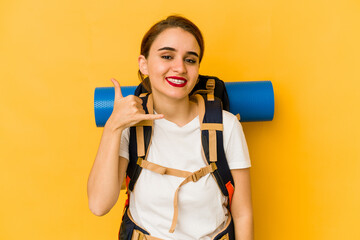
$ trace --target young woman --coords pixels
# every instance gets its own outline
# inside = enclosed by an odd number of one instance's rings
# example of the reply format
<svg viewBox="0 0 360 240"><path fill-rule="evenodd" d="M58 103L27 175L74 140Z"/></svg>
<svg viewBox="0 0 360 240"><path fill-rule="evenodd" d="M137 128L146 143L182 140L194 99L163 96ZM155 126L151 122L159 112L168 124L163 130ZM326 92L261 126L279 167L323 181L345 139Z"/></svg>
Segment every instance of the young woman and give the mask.
<svg viewBox="0 0 360 240"><path fill-rule="evenodd" d="M90 211L99 216L106 214L116 203L127 168L129 156L129 127L145 120L154 120L153 135L146 161L170 168L191 172L195 172L206 165L202 152L198 104L188 97L198 80L200 63L204 52L204 42L200 31L190 20L177 16L169 16L168 18L155 24L144 36L141 46L141 54L138 59L140 76L144 85L152 93L154 114L145 114L141 99L135 96L122 97L120 84L112 78L115 89L114 109L104 128L99 148L88 181L88 195ZM229 210L225 207L228 200L221 192L212 174L207 174L196 182L190 182L182 186L178 196L176 227L170 232L169 227L174 225L174 194L184 178L167 175L162 175L144 168L136 183L134 190L130 192L130 202L128 212L132 219L140 228L145 229L151 236L143 236L147 239L211 239L223 228L229 217ZM249 172L250 162L246 143L242 128L236 117L227 111L223 111L223 143L227 160L235 183L235 189L231 203L231 214L233 219L236 239L243 240L253 240L253 223Z"/></svg>

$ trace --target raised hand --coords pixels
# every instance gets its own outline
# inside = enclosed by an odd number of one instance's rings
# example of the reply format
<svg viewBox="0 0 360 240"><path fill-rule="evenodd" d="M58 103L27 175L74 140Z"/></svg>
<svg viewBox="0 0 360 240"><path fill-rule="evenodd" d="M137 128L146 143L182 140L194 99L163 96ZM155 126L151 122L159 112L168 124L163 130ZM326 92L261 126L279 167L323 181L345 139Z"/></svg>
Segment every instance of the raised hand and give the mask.
<svg viewBox="0 0 360 240"><path fill-rule="evenodd" d="M116 79L111 79L112 83L114 84L115 92L114 104L113 111L106 124L107 125L111 125L111 128L115 130L120 129L122 130L126 128L134 125L139 122L143 120L152 120L164 118L163 114L145 114L142 105L142 99L136 96L132 95L125 97L122 96L121 88L119 83Z"/></svg>

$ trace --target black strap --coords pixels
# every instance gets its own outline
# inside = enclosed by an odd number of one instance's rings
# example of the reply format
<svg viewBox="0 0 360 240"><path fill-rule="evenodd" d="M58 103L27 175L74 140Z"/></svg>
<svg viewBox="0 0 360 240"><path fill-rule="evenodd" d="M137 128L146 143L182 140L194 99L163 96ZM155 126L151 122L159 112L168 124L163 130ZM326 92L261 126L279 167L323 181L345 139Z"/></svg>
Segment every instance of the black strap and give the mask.
<svg viewBox="0 0 360 240"><path fill-rule="evenodd" d="M130 179L129 186L128 184L128 189L133 192L134 186L140 174L142 169L137 163L138 158L140 157L144 158L146 156L138 156L137 150L137 146L136 127L130 127L129 148L129 162L127 170L127 175ZM144 126L143 128L145 148L145 153L146 153L149 146L150 141L152 132L152 127L150 126ZM147 95L143 97L139 97L143 100L143 108L146 114L150 113L148 112L147 105L148 95Z"/></svg>
<svg viewBox="0 0 360 240"><path fill-rule="evenodd" d="M234 183L228 163L226 157L223 145L223 131L216 131L217 147L217 160L216 164L218 169L213 173L222 192L226 196L230 196L225 185L230 181L233 186ZM207 94L200 94L204 98L205 104L205 113L203 123L223 123L222 113L221 100L215 97L215 101L207 101ZM205 156L208 163L210 164L209 149L209 134L207 130L202 130L202 144Z"/></svg>

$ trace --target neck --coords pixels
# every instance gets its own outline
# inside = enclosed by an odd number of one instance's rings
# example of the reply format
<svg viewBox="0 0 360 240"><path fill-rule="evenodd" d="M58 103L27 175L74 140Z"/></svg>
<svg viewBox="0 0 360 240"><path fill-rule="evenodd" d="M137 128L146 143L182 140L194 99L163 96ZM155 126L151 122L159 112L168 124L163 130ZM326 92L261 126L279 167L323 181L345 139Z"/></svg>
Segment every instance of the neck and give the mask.
<svg viewBox="0 0 360 240"><path fill-rule="evenodd" d="M163 99L159 95L153 96L154 102L154 110L158 113L164 114L164 118L180 126L184 126L185 125L195 118L198 114L197 108L197 104L189 100L189 98L187 97L183 99L168 99L170 98Z"/></svg>

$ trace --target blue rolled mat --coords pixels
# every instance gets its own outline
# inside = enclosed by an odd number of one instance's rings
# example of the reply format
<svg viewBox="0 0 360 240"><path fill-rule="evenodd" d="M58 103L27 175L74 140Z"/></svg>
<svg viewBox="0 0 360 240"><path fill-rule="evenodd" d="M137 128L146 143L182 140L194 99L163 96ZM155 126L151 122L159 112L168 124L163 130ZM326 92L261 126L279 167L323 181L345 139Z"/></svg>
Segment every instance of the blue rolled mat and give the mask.
<svg viewBox="0 0 360 240"><path fill-rule="evenodd" d="M230 104L230 112L235 115L239 113L241 117L240 122L263 121L272 121L274 114L274 96L273 87L271 81L250 81L248 82L227 82L225 83L229 98ZM112 113L115 93L114 91L114 87L99 87L95 89L94 100L94 106L96 126L99 127L103 127ZM121 89L123 97L133 94L137 86L122 86Z"/></svg>

